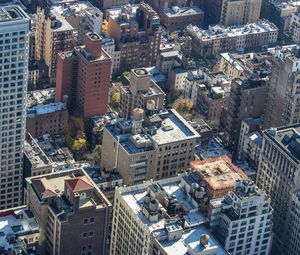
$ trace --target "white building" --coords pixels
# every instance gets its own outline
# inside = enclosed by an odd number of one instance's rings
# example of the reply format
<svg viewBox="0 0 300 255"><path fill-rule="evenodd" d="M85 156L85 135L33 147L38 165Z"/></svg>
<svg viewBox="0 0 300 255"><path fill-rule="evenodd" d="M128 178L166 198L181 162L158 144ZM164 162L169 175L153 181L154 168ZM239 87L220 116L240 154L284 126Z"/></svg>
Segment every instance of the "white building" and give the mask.
<svg viewBox="0 0 300 255"><path fill-rule="evenodd" d="M128 187L117 188L115 195L114 212L110 255L136 254L143 255L176 255L183 255L187 254L200 255L225 255L227 253L215 238L206 228L207 218L199 211L198 206L205 192L198 184L188 182L189 176L184 174L179 176L162 180L156 182L148 181L142 184Z"/></svg>
<svg viewBox="0 0 300 255"><path fill-rule="evenodd" d="M25 121L26 115L25 106L25 102L27 86L28 69L29 49L29 31L30 19L20 7L15 6L0 7L0 153L1 157L0 161L1 183L0 209L21 205L22 201L22 187L23 165L23 144L25 133Z"/></svg>
<svg viewBox="0 0 300 255"><path fill-rule="evenodd" d="M116 51L115 48L115 43L113 38L105 35L106 36L102 35L102 42L101 47L111 56L112 60L112 66L111 71L112 73L116 73L119 71L120 67L120 63L121 51Z"/></svg>
<svg viewBox="0 0 300 255"><path fill-rule="evenodd" d="M223 201L218 203L211 201L211 204L213 208L211 215L213 215L215 222L219 215L219 223L216 232L219 239L229 253L236 255L246 254L257 255L265 255L270 254L272 241L272 208L270 204L271 200L263 191L257 188L252 180L238 180L233 191L230 191Z"/></svg>

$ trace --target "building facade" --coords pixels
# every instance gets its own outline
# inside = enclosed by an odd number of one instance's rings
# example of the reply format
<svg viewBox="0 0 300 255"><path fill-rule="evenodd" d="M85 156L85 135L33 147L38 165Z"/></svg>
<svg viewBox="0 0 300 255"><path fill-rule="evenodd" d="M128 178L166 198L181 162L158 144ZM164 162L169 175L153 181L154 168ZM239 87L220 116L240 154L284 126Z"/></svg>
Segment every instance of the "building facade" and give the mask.
<svg viewBox="0 0 300 255"><path fill-rule="evenodd" d="M259 162L257 178L257 185L268 193L272 199L272 206L274 210L273 216L274 220L274 239L273 246L275 254L287 254L285 253L289 248L289 242L295 239L295 237L289 226L297 224L290 221L290 216L293 204L293 193L299 189L300 183L300 145L299 141L300 125L298 124L288 126L268 129L263 132L263 139L261 152Z"/></svg>
<svg viewBox="0 0 300 255"><path fill-rule="evenodd" d="M300 73L300 47L293 45L284 47L276 49L271 49L273 56L272 65L270 78L268 83L269 89L267 100L265 117L263 126L265 128L276 127L298 123L300 122Z"/></svg>
<svg viewBox="0 0 300 255"><path fill-rule="evenodd" d="M0 61L0 148L1 159L0 161L1 177L1 186L0 209L4 209L21 205L23 188L22 182L23 170L23 145L25 137L26 100L28 72L29 48L29 33L30 19L19 6L8 6L4 7L0 7Z"/></svg>
<svg viewBox="0 0 300 255"><path fill-rule="evenodd" d="M39 245L37 250L38 254L72 254L76 255L89 254L106 254L108 248L107 243L109 214L111 209L111 204L95 184L82 169L73 169L73 170L27 178L26 201L27 206L31 211L39 226L40 232Z"/></svg>
<svg viewBox="0 0 300 255"><path fill-rule="evenodd" d="M58 56L58 61L56 89L56 102L62 102L65 95L69 98L69 102L76 102L76 105L69 106L86 120L92 116L98 114L105 114L108 110L109 86L110 82L112 62L111 58L101 47L101 37L97 34L92 32L87 34L83 45L75 47L73 52L61 52Z"/></svg>
<svg viewBox="0 0 300 255"><path fill-rule="evenodd" d="M272 211L270 195L269 197L261 190L256 187L253 181L249 180L237 180L234 189L228 193L222 201L222 210L219 215L216 210L212 210L213 217L220 217L220 222L216 230L217 236L227 251L231 254L270 254L272 243Z"/></svg>

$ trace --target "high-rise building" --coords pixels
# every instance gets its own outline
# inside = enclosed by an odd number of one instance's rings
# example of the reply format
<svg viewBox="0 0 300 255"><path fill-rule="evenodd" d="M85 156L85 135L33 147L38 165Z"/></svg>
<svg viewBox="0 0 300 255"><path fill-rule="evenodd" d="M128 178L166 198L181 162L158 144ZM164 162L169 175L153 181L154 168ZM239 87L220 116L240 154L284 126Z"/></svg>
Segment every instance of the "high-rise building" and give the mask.
<svg viewBox="0 0 300 255"><path fill-rule="evenodd" d="M223 0L220 21L220 23L225 26L241 25L244 24L256 22L260 18L260 14L262 2L262 0Z"/></svg>
<svg viewBox="0 0 300 255"><path fill-rule="evenodd" d="M0 162L0 176L1 184L0 209L21 205L22 201L23 154L23 144L25 137L26 100L29 51L29 33L30 19L19 6L6 6L0 8L0 153L1 157Z"/></svg>
<svg viewBox="0 0 300 255"><path fill-rule="evenodd" d="M46 13L44 9L38 7L37 10L36 20L35 43L35 59L40 60L42 59L48 67L48 75L53 83L55 81L56 65L57 53L63 51L71 50L76 43L76 31L56 9L53 9L50 14Z"/></svg>
<svg viewBox="0 0 300 255"><path fill-rule="evenodd" d="M250 180L237 180L234 189L227 194L224 198L217 200L211 200L210 203L211 210L210 215L214 222L218 222L217 228L215 224L213 227L217 237L221 242L230 254L270 254L272 242L272 213L271 200L269 196L255 186L254 182Z"/></svg>
<svg viewBox="0 0 300 255"><path fill-rule="evenodd" d="M94 7L91 3L82 1L82 2L73 1L75 2L69 2L62 4L55 5L50 8L43 9L39 7L37 9L37 13L35 37L35 41L36 45L35 50L35 58L38 60L43 59L48 67L48 74L51 79L51 82L55 82L56 69L57 65L57 53L65 51L72 50L74 46L82 44L84 41L86 33L93 32L99 34L101 33L103 14L98 8Z"/></svg>
<svg viewBox="0 0 300 255"><path fill-rule="evenodd" d="M95 33L91 32L87 34L83 45L74 48L74 51L62 52L58 54L56 92L56 102L61 102L65 96L68 96L70 104L76 102L76 105L72 105L78 114L86 120L90 117L97 114L103 114L107 112L108 108L109 87L112 63L111 58L101 47L101 37Z"/></svg>
<svg viewBox="0 0 300 255"><path fill-rule="evenodd" d="M26 178L27 186L26 204L39 226L40 236L38 241L37 254L72 254L76 255L89 254L107 254L108 249L107 245L109 230L109 216L111 212L111 204L83 169L72 169L72 170Z"/></svg>
<svg viewBox="0 0 300 255"><path fill-rule="evenodd" d="M274 240L273 245L276 252L275 254L286 254L287 249L291 249L289 242L296 239L298 234L291 230L291 225L296 226L297 222L294 223L290 221L289 215L293 209L293 193L300 188L300 124L295 124L293 125L277 128L272 128L263 132L263 141L260 156L257 179L257 185L268 193L271 197L272 203L271 203L274 210L273 216L274 220Z"/></svg>
<svg viewBox="0 0 300 255"><path fill-rule="evenodd" d="M270 50L273 54L271 73L268 84L269 89L268 93L265 116L263 124L264 128L276 127L298 123L300 122L300 57L300 47L293 45L289 46L285 46L277 48L274 48Z"/></svg>
<svg viewBox="0 0 300 255"><path fill-rule="evenodd" d="M268 91L267 82L267 77L262 78L238 78L233 80L231 85L231 89L228 107L226 111L226 117L224 121L224 140L228 146L232 146L233 149L236 150L238 146L238 142L241 126L242 120L250 117L255 118L259 118L264 114L265 110L265 99L267 96Z"/></svg>
<svg viewBox="0 0 300 255"><path fill-rule="evenodd" d="M121 52L120 61L120 70L123 71L138 67L147 67L155 65L156 59L158 56L161 38L161 34L160 19L157 13L147 4L142 3L139 5L129 5L107 10L108 20L108 35L115 40L116 50Z"/></svg>

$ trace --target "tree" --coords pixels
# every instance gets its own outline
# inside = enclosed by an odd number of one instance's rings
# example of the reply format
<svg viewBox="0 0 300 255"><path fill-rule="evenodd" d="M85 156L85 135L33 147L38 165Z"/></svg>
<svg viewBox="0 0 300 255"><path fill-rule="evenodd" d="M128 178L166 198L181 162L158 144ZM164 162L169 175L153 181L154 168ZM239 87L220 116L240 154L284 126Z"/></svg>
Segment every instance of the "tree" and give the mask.
<svg viewBox="0 0 300 255"><path fill-rule="evenodd" d="M100 145L96 145L96 146L93 151L93 156L94 162L95 164L99 164L100 165L101 160L102 146Z"/></svg>
<svg viewBox="0 0 300 255"><path fill-rule="evenodd" d="M191 112L193 107L193 103L190 99L186 99L182 98L184 99L178 99L173 103L172 108L173 108L181 114L183 115L184 114L191 114Z"/></svg>
<svg viewBox="0 0 300 255"><path fill-rule="evenodd" d="M116 92L112 95L111 99L110 104L113 109L117 109L119 106L121 97L120 92Z"/></svg>
<svg viewBox="0 0 300 255"><path fill-rule="evenodd" d="M79 139L74 139L72 144L71 149L75 154L76 152L76 154L85 152L87 149L87 142L85 138L77 138Z"/></svg>

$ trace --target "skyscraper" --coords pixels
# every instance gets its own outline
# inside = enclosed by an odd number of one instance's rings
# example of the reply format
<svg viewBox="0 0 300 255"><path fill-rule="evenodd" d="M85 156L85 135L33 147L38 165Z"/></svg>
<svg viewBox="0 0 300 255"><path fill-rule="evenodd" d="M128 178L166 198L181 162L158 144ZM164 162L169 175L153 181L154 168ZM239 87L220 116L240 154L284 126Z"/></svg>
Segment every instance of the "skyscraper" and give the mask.
<svg viewBox="0 0 300 255"><path fill-rule="evenodd" d="M0 8L0 153L1 157L0 162L0 194L0 210L14 206L21 205L22 193L23 144L25 132L25 101L28 69L29 39L29 33L30 19L19 6L6 6Z"/></svg>
<svg viewBox="0 0 300 255"><path fill-rule="evenodd" d="M295 247L297 244L296 240L300 237L297 236L297 221L293 214L298 210L293 205L297 198L292 196L300 187L300 124L295 124L293 125L277 128L272 128L263 132L263 138L257 177L257 183L258 187L264 189L271 197L271 204L274 209L273 217L274 219L274 239L273 246L275 254L298 254L296 253L291 253L291 247ZM287 249L289 249L289 253L286 253Z"/></svg>

